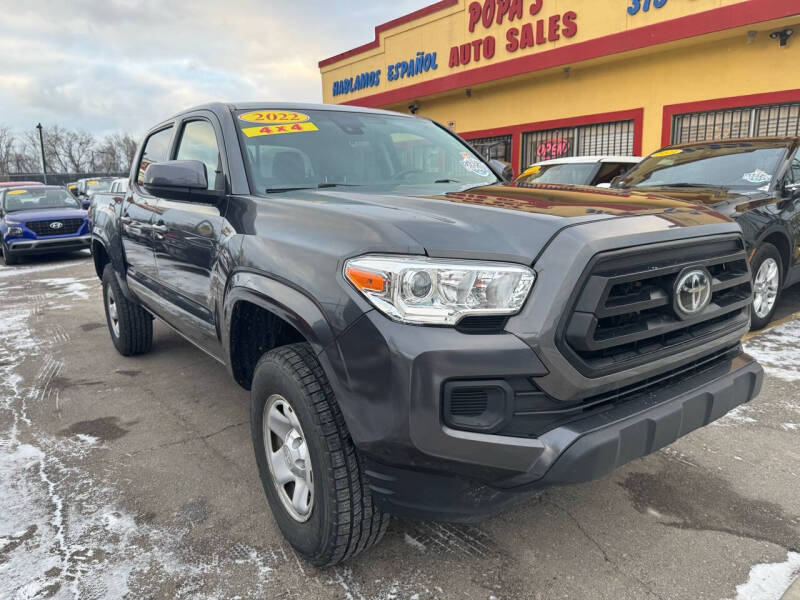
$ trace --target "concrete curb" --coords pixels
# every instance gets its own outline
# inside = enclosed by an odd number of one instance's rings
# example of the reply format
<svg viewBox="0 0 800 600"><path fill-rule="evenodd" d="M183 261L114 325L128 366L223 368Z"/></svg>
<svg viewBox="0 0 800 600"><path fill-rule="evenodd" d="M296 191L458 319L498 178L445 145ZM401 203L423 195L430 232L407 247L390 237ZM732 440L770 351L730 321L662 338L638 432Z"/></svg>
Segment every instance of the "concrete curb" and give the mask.
<svg viewBox="0 0 800 600"><path fill-rule="evenodd" d="M800 600L800 577L798 577L785 593L780 600Z"/></svg>

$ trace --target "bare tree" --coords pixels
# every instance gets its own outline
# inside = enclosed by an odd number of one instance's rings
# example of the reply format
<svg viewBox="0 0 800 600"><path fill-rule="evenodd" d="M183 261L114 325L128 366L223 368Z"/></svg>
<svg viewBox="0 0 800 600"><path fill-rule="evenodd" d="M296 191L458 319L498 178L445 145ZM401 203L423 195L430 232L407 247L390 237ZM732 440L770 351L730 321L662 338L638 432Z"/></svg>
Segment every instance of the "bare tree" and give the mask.
<svg viewBox="0 0 800 600"><path fill-rule="evenodd" d="M15 137L9 126L4 125L0 125L0 174L4 175L10 173L13 168L13 162L15 150Z"/></svg>
<svg viewBox="0 0 800 600"><path fill-rule="evenodd" d="M70 130L57 125L49 125L43 128L43 143L48 173L69 173L104 172L108 173L125 172L129 170L137 145L136 140L126 133L117 133L106 135L101 142L91 132ZM0 124L0 175L12 173L41 173L41 151L38 133L31 129L16 136L9 126Z"/></svg>

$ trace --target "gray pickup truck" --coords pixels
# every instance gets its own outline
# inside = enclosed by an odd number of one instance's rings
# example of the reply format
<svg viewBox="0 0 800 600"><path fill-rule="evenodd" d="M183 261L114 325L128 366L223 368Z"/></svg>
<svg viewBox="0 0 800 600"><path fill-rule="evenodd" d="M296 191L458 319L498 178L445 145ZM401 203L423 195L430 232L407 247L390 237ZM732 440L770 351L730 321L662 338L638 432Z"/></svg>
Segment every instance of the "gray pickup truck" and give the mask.
<svg viewBox="0 0 800 600"><path fill-rule="evenodd" d="M508 185L504 174L445 128L423 118L361 108L260 103L208 105L190 109L153 126L138 149L126 195L98 195L93 210L93 254L112 342L123 356L146 353L151 347L154 316L226 366L235 380L251 392L251 430L257 468L278 526L299 554L318 565L339 563L374 544L385 531L389 515L468 522L497 512L546 485L588 481L660 448L758 395L762 368L742 351L740 340L750 327L751 277L741 233L735 222L707 208L653 194L551 185Z"/></svg>

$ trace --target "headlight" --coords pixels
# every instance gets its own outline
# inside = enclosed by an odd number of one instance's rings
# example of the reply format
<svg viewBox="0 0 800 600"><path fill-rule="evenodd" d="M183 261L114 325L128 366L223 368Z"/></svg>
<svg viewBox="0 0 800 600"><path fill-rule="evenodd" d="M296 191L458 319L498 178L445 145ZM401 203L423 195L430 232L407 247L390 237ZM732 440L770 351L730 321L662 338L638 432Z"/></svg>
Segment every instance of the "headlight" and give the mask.
<svg viewBox="0 0 800 600"><path fill-rule="evenodd" d="M375 307L393 319L407 323L422 324L454 325L465 315L510 315L518 312L524 303L535 281L535 272L526 266L502 263L455 260L442 260L423 257L369 255L345 261L344 275Z"/></svg>
<svg viewBox="0 0 800 600"><path fill-rule="evenodd" d="M7 221L8 228L6 233L6 237L17 237L23 235L23 230L18 223L12 222Z"/></svg>

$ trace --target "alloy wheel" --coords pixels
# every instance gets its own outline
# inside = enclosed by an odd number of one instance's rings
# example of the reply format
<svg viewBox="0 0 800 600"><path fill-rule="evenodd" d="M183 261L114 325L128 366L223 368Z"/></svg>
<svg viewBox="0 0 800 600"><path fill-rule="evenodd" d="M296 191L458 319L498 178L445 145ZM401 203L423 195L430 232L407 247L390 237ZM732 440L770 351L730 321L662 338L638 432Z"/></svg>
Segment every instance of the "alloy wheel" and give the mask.
<svg viewBox="0 0 800 600"><path fill-rule="evenodd" d="M777 262L772 258L766 258L760 266L756 274L754 281L754 298L753 307L756 314L759 318L765 318L771 311L775 304L778 295L780 280L779 268Z"/></svg>

